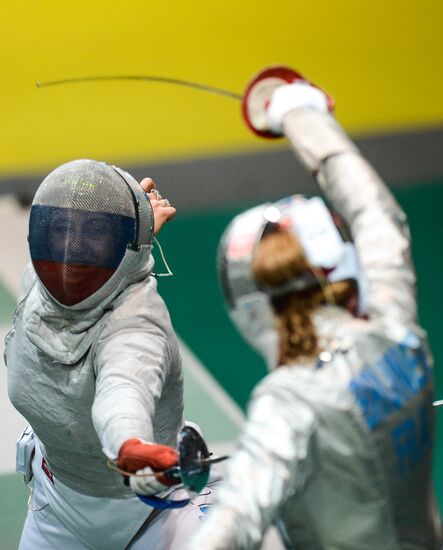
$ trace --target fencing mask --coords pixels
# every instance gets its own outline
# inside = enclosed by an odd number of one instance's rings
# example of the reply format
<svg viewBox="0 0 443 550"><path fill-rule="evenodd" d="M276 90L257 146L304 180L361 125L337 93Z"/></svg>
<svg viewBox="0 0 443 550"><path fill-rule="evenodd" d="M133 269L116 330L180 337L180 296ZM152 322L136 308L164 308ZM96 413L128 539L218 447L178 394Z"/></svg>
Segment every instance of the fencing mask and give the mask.
<svg viewBox="0 0 443 550"><path fill-rule="evenodd" d="M143 190L134 178L119 168L92 160L76 160L62 165L48 175L38 189L32 204L29 226L29 242L31 258L36 272L41 282L54 299L66 306L76 305L94 294L110 279L119 266L128 248L139 251L141 245L151 245L153 234L153 217L150 202Z"/></svg>

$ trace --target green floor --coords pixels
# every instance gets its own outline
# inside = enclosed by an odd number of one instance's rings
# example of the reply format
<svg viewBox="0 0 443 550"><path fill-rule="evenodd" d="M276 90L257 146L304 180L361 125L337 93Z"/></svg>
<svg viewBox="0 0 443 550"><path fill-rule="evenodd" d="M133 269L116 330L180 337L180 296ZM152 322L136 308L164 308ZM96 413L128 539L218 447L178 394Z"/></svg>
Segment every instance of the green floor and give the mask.
<svg viewBox="0 0 443 550"><path fill-rule="evenodd" d="M162 232L161 241L169 263L177 276L160 280L160 291L167 302L175 328L186 343L240 406L244 408L253 385L266 373L261 360L249 350L233 329L224 311L215 271L215 253L220 235L232 216L239 211L241 207L222 211L181 215ZM435 356L436 397L443 398L443 344L442 331L443 293L440 288L443 277L443 230L441 218L441 208L443 204L443 182L402 189L396 195L408 214L413 238L413 251L417 269L421 324L428 330ZM25 513L25 489L19 479L14 476L0 476L0 550L16 549L18 532ZM443 465L443 406L437 413L437 427L435 464ZM435 482L442 512L443 508L443 467L435 467ZM190 384L188 399L195 403L199 400L205 416L211 407L211 401L195 394ZM0 290L2 316L10 315L11 299Z"/></svg>
<svg viewBox="0 0 443 550"><path fill-rule="evenodd" d="M11 474L12 475L0 475L0 550L16 550L18 546L19 537L26 514L27 506L28 491L23 482L19 476Z"/></svg>

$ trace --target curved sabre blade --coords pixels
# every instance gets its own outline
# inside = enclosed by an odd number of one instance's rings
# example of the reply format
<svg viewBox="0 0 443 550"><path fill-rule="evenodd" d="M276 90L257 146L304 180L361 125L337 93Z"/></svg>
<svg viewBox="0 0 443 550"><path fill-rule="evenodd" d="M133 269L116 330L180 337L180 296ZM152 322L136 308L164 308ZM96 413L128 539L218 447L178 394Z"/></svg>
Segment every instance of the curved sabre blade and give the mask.
<svg viewBox="0 0 443 550"><path fill-rule="evenodd" d="M141 81L161 83L180 86L187 87L222 96L231 98L240 101L242 100L242 95L228 90L204 84L186 80L166 77L151 75L107 75L103 76L98 76L71 78L45 81L36 81L37 88L70 84L105 81Z"/></svg>

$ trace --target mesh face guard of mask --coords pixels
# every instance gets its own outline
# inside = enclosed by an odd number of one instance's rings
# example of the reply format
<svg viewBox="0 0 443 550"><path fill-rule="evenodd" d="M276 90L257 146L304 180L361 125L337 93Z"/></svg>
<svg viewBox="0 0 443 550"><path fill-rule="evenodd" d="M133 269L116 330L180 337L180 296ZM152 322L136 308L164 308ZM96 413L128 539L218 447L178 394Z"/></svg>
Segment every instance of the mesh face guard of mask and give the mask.
<svg viewBox="0 0 443 550"><path fill-rule="evenodd" d="M314 197L309 199L301 195L295 195L283 199L275 204L264 204L249 210L237 216L230 224L221 239L218 257L218 270L222 288L231 318L245 339L264 356L270 368L276 368L278 348L277 350L278 337L275 328L275 318L271 302L272 297L305 290L319 285L319 275L311 270L304 272L279 288L268 288L258 287L254 280L251 267L256 247L266 231L274 226L292 231L300 242L307 260L330 283L351 278L358 283L360 295L359 302L364 303L359 265L354 245L350 240L346 225L338 216L332 214L320 197Z"/></svg>
<svg viewBox="0 0 443 550"><path fill-rule="evenodd" d="M81 302L94 294L110 279L122 261L127 249L139 250L141 245L151 245L153 236L153 216L149 199L135 179L121 169L94 160L77 160L62 165L48 175L38 189L32 204L29 225L29 242L31 258L36 272L41 282L47 290L60 304L71 306Z"/></svg>

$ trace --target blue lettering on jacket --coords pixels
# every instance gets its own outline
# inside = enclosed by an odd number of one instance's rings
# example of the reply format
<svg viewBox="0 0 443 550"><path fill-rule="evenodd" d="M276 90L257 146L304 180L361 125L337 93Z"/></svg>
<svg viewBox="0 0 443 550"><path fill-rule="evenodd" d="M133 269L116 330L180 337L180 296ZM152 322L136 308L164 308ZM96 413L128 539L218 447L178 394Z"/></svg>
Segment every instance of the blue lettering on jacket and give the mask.
<svg viewBox="0 0 443 550"><path fill-rule="evenodd" d="M420 348L416 349L399 344L388 349L376 364L365 368L351 381L350 389L354 395L367 427L372 431L385 419L395 412L399 410L428 384L430 376L430 368L427 361L425 352ZM416 412L402 419L391 429L390 434L392 446L397 462L397 473L399 477L403 478L421 463L431 445L431 432L432 420L425 404L422 404Z"/></svg>
<svg viewBox="0 0 443 550"><path fill-rule="evenodd" d="M350 390L354 395L367 426L371 430L375 429L383 420L399 409L415 395L419 393L427 384L430 376L430 368L427 362L425 353L421 348L415 349L400 344L396 344L387 350L376 363L363 369L350 383Z"/></svg>

